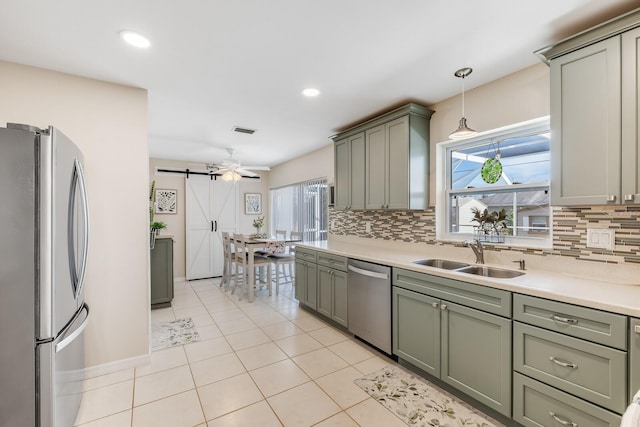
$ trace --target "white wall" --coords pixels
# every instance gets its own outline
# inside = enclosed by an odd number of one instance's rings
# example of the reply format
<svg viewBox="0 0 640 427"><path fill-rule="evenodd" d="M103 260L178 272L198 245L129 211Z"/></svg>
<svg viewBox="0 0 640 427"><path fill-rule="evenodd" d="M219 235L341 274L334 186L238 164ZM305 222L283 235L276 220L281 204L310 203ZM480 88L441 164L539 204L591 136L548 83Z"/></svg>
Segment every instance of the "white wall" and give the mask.
<svg viewBox="0 0 640 427"><path fill-rule="evenodd" d="M550 92L549 85L549 67L541 63L465 92L465 114L471 127L479 131L484 131L544 116L549 115ZM334 182L334 160L333 146L331 143L321 149L283 163L273 168L270 175L270 188L275 188L290 184L326 176L329 183ZM461 113L461 96L458 95L428 107L436 111L430 122L431 159L430 164L430 206L435 204L435 147L438 142L448 141L448 136L458 125Z"/></svg>
<svg viewBox="0 0 640 427"><path fill-rule="evenodd" d="M151 158L149 162L149 187L154 179L156 183L156 188L171 189L177 189L177 214L155 214L155 220L167 223L167 229L162 231L163 234L171 234L174 238L174 276L180 278L186 277L185 214L185 175L155 174L156 168L179 169L189 169L204 170L204 165L199 165L189 162ZM268 192L269 186L269 172L255 171L261 176L261 180L242 180L237 183L239 187L238 200L239 223L237 231L246 234L256 232L251 223L258 215L244 215L244 194L249 193L260 193L262 197L262 207L265 227L269 224L269 196Z"/></svg>
<svg viewBox="0 0 640 427"><path fill-rule="evenodd" d="M326 177L328 183L334 183L334 158L333 143L328 143L327 145L317 150L286 162L280 164L272 168L269 177L269 188L276 188L296 183L307 181L314 179Z"/></svg>
<svg viewBox="0 0 640 427"><path fill-rule="evenodd" d="M10 122L30 124L39 127L55 126L74 141L84 153L89 202L91 231L86 278L85 298L91 309L91 317L86 332L86 362L89 367L148 354L149 348L148 224L147 215L148 186L147 93L143 90L0 61L0 91L3 101L0 105L0 126Z"/></svg>

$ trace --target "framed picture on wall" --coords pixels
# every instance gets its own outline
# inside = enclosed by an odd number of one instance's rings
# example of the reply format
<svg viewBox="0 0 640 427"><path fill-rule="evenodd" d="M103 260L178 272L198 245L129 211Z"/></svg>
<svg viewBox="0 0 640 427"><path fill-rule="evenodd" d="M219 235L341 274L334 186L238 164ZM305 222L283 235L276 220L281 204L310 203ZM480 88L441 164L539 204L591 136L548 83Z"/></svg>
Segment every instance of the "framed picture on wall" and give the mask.
<svg viewBox="0 0 640 427"><path fill-rule="evenodd" d="M261 193L245 193L245 214L262 214L261 197Z"/></svg>
<svg viewBox="0 0 640 427"><path fill-rule="evenodd" d="M155 189L155 214L177 214L177 190L169 189Z"/></svg>

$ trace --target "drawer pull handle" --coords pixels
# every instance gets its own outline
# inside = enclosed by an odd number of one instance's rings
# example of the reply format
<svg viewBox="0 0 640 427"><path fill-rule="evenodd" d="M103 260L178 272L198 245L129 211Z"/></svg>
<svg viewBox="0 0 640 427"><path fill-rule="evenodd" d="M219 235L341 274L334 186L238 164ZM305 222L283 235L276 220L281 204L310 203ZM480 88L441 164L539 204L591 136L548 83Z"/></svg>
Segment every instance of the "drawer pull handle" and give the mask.
<svg viewBox="0 0 640 427"><path fill-rule="evenodd" d="M551 355L549 359L556 364L560 366L574 369L578 368L578 365L574 363L570 363L561 361L552 356Z"/></svg>
<svg viewBox="0 0 640 427"><path fill-rule="evenodd" d="M553 320L558 322L567 324L574 325L578 323L578 321L577 319L562 317L554 314L552 317Z"/></svg>
<svg viewBox="0 0 640 427"><path fill-rule="evenodd" d="M578 427L578 424L567 420L564 420L559 417L554 413L553 412L549 412L549 415L556 421L560 424L565 426Z"/></svg>

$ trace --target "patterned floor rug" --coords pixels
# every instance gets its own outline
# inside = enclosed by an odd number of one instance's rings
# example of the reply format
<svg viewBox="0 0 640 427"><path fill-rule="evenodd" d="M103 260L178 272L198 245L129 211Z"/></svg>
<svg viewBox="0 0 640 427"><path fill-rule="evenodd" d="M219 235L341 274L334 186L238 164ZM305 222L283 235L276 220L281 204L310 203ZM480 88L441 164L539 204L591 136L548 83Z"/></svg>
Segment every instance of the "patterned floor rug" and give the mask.
<svg viewBox="0 0 640 427"><path fill-rule="evenodd" d="M199 341L200 337L195 327L191 318L185 318L172 321L159 323L151 325L151 346L153 351L194 342Z"/></svg>
<svg viewBox="0 0 640 427"><path fill-rule="evenodd" d="M409 426L452 426L498 427L503 425L472 411L468 405L458 402L449 395L398 367L389 366L353 381L361 388L398 417Z"/></svg>

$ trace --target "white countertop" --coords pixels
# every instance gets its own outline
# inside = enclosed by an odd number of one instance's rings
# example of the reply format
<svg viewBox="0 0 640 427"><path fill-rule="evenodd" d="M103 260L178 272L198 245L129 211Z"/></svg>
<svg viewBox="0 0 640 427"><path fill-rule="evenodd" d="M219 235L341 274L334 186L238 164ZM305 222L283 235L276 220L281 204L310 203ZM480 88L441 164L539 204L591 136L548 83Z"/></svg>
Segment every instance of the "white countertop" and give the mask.
<svg viewBox="0 0 640 427"><path fill-rule="evenodd" d="M535 296L637 317L640 317L640 266L602 263L581 261L555 256L545 256L525 255L509 252L496 252L485 246L485 255L486 265L516 270L518 265L510 263L518 259L526 259L527 267L526 274L518 277L506 279L492 278L413 264L414 260L436 258L460 261L473 265L475 258L470 248L460 248L449 245L429 245L350 237L336 237L326 241L298 243L299 246L348 257L477 284L499 289Z"/></svg>

